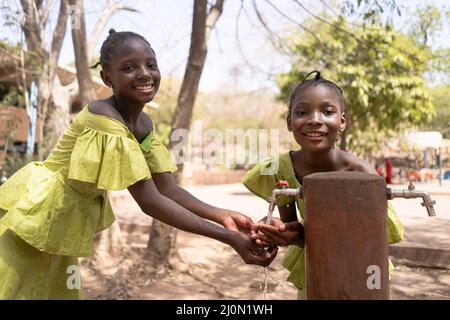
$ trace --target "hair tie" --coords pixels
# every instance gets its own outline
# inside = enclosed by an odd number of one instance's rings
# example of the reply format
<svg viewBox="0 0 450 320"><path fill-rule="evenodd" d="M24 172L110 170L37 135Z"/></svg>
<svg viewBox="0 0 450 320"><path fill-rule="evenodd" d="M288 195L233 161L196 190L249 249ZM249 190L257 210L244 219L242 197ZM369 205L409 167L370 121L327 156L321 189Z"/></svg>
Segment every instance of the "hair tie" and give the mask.
<svg viewBox="0 0 450 320"><path fill-rule="evenodd" d="M110 29L109 31L109 35L113 35L111 34L115 33L117 32L113 29Z"/></svg>
<svg viewBox="0 0 450 320"><path fill-rule="evenodd" d="M314 71L309 72L305 77L302 82L305 82L308 78L311 75L315 73L316 73L315 77L314 78L315 81L317 81L321 79L322 79L322 77L320 71L316 70L312 70Z"/></svg>

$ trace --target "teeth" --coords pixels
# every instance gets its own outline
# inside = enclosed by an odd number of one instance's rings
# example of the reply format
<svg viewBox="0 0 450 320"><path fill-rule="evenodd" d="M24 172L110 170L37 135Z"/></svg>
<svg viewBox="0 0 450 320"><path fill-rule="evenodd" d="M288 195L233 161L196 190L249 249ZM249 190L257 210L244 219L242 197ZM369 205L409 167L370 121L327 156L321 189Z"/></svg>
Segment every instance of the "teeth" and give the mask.
<svg viewBox="0 0 450 320"><path fill-rule="evenodd" d="M321 133L308 133L305 135L312 137L319 137L325 135Z"/></svg>
<svg viewBox="0 0 450 320"><path fill-rule="evenodd" d="M139 90L151 90L153 87L153 85L147 85L145 86L136 86L135 88Z"/></svg>

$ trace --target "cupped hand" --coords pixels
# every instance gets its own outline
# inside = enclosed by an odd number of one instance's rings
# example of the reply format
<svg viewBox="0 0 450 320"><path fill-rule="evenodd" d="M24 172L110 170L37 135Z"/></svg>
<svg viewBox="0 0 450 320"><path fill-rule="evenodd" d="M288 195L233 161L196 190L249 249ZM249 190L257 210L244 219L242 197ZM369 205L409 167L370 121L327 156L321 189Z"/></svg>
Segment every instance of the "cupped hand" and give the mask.
<svg viewBox="0 0 450 320"><path fill-rule="evenodd" d="M267 224L259 222L252 229L252 233L251 235L257 245L262 246L280 246L293 245L304 246L304 227L300 222L296 221L292 222L284 223L278 218L273 218L271 224Z"/></svg>
<svg viewBox="0 0 450 320"><path fill-rule="evenodd" d="M222 221L222 225L227 229L235 231L238 231L246 233L250 233L251 229L254 224L251 218L241 213L235 211L227 210L227 211Z"/></svg>
<svg viewBox="0 0 450 320"><path fill-rule="evenodd" d="M263 226L271 226L276 229L277 228L284 223L279 219L275 217L272 217L270 225L266 223L267 219L267 216L258 221L258 223L253 225L251 229L251 236L257 245L261 247L265 247L274 245L277 246L281 244L276 244L272 242L270 238L266 235L265 234L261 228Z"/></svg>
<svg viewBox="0 0 450 320"><path fill-rule="evenodd" d="M273 261L276 256L278 249L276 246L272 246L265 249L256 245L249 235L241 232L234 232L232 239L231 245L241 257L245 263L259 265L265 267L269 265Z"/></svg>

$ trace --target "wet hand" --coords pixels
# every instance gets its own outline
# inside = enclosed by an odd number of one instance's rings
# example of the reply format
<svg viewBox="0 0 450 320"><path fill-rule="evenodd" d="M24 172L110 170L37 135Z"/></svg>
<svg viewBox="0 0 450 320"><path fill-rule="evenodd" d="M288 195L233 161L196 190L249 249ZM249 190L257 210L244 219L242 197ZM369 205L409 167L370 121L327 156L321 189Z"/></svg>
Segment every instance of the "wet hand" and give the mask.
<svg viewBox="0 0 450 320"><path fill-rule="evenodd" d="M258 223L254 229L258 232L251 233L252 239L254 239L257 245L263 246L272 245L280 246L293 245L304 246L304 227L300 222L296 221L292 222L284 223L278 218L273 218L272 222L270 225L263 223Z"/></svg>
<svg viewBox="0 0 450 320"><path fill-rule="evenodd" d="M259 246L254 242L248 234L243 233L239 232L234 232L231 245L241 257L245 263L259 265L265 267L269 265L273 261L276 256L278 249L276 246L272 246L266 249Z"/></svg>
<svg viewBox="0 0 450 320"><path fill-rule="evenodd" d="M222 224L225 228L230 230L243 232L246 233L250 233L251 229L254 224L252 220L247 216L241 213L229 210L227 210L226 214L225 214L223 219Z"/></svg>
<svg viewBox="0 0 450 320"><path fill-rule="evenodd" d="M261 226L272 226L276 228L279 228L277 227L283 224L283 223L280 219L273 217L272 217L270 225L266 224L267 218L268 217L264 217L255 224L252 226L250 235L257 245L261 247L266 247L274 245L278 245L276 244L271 242L270 238L266 236L261 228Z"/></svg>

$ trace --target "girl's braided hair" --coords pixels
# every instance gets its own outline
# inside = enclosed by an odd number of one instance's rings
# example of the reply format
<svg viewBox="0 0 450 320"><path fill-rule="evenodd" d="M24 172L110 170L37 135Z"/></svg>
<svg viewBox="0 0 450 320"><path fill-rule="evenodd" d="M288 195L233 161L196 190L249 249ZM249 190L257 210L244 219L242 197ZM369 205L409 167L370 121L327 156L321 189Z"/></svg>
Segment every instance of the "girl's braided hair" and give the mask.
<svg viewBox="0 0 450 320"><path fill-rule="evenodd" d="M334 90L338 96L342 112L346 111L345 110L345 106L343 92L341 88L338 85L331 81L322 77L320 71L314 70L307 74L303 80L294 90L293 94L291 95L288 107L288 117L291 113L291 111L296 98L301 92L311 86L315 86L320 84ZM310 75L315 74L314 79L308 79Z"/></svg>
<svg viewBox="0 0 450 320"><path fill-rule="evenodd" d="M109 34L105 41L103 42L100 53L100 59L97 63L89 68L96 69L100 64L103 70L108 69L110 60L115 56L118 47L125 41L131 39L136 39L141 40L148 44L152 52L155 53L150 44L145 38L138 34L133 32L125 31L121 32L117 32L113 29L109 29Z"/></svg>

